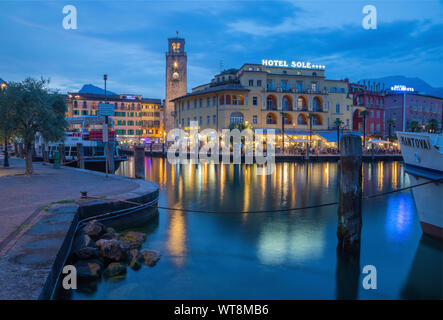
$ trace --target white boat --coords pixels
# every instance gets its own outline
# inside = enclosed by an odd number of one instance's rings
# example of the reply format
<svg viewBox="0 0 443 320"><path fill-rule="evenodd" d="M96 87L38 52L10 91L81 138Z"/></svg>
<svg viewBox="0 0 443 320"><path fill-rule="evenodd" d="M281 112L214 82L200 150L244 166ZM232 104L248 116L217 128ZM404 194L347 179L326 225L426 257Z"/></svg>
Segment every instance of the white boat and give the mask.
<svg viewBox="0 0 443 320"><path fill-rule="evenodd" d="M35 147L35 157L40 160L44 159L43 152L46 152L48 161L53 162L54 151L58 149L59 143L64 145L63 165L75 167L79 167L77 148L78 144L81 144L83 148L83 160L85 169L106 172L106 159L104 151L104 147L102 131L101 127L104 123L104 117L94 116L84 116L82 117L76 117L66 118L70 128L65 133L65 137L63 141L45 143L43 139L39 134L37 137ZM108 139L111 146L113 161L114 159L114 171L118 169L122 161L126 161L127 157L123 155L119 155L118 142L115 138L115 131L108 131Z"/></svg>
<svg viewBox="0 0 443 320"><path fill-rule="evenodd" d="M423 183L430 180L434 180L436 182L413 188L412 191L418 212L423 233L443 240L443 134L418 133L408 132L397 132L397 136L400 144L401 150L404 160L404 165L405 171L409 174L412 185Z"/></svg>

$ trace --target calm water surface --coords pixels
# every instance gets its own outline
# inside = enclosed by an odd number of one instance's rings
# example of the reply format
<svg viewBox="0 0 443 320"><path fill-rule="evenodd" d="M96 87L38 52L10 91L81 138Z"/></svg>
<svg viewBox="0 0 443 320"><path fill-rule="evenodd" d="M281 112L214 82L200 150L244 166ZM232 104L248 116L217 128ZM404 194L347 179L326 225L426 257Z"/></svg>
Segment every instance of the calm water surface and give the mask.
<svg viewBox="0 0 443 320"><path fill-rule="evenodd" d="M75 292L72 298L77 299L335 299L339 298L388 299L431 297L442 298L442 250L440 244L422 235L411 191L404 191L364 202L362 240L360 261L348 261L337 258L336 249L337 206L291 212L259 214L206 214L175 212L160 209L158 221L139 229L149 234L143 248L158 250L163 254L160 262L153 268L143 267L137 271L129 269L126 278L118 281L102 280L94 293ZM212 210L256 210L306 206L337 201L337 163L278 163L274 175L258 176L255 165L170 165L166 159L146 157L146 179L157 183L161 187L159 206ZM411 185L400 162L378 162L364 165L364 194L368 195ZM363 290L361 269L366 265L374 265L377 269L377 290ZM128 161L119 169L118 174L133 177L133 161Z"/></svg>

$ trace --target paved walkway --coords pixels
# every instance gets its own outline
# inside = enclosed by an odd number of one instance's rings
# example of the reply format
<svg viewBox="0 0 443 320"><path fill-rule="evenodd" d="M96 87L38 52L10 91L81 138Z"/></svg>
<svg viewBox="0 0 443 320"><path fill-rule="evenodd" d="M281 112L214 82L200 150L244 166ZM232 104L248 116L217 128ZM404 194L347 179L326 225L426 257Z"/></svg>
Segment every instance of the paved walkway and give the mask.
<svg viewBox="0 0 443 320"><path fill-rule="evenodd" d="M13 232L19 228L23 228L23 224L37 211L52 202L80 199L80 191L88 191L88 195L95 196L107 196L109 197L131 191L137 188L138 184L129 180L114 179L111 174L108 179L100 175L95 175L88 171L78 171L64 166L59 169L55 169L50 165L44 165L41 163L33 163L34 169L34 174L29 177L24 175L25 163L22 159L10 158L10 168L0 168L0 252L6 238Z"/></svg>
<svg viewBox="0 0 443 320"><path fill-rule="evenodd" d="M55 265L62 267L61 260L64 256L59 254L67 234L71 232L71 226L78 209L78 204L71 201L80 199L80 191L88 191L88 195L103 197L129 198L140 197L158 192L158 186L147 181L130 179L113 175L106 178L103 173L64 167L58 169L39 163L34 163L35 173L29 177L23 174L25 165L23 159L10 159L11 168L0 168L0 299L36 299L42 294L42 290L50 279L54 280L55 273L51 271ZM101 200L82 200L88 202L96 203Z"/></svg>

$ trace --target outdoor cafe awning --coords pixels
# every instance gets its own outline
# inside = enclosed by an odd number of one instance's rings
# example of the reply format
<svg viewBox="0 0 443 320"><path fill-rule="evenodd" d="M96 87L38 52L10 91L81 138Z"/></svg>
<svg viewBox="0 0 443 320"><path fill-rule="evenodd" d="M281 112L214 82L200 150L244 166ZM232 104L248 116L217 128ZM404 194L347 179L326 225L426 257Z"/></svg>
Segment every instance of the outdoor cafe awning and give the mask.
<svg viewBox="0 0 443 320"><path fill-rule="evenodd" d="M314 133L318 135L329 142L337 142L337 131L333 130L330 130L326 131L315 131ZM352 131L345 131L344 134L354 134L360 136L364 135L360 132ZM339 140L342 136L343 132L341 130L339 133Z"/></svg>

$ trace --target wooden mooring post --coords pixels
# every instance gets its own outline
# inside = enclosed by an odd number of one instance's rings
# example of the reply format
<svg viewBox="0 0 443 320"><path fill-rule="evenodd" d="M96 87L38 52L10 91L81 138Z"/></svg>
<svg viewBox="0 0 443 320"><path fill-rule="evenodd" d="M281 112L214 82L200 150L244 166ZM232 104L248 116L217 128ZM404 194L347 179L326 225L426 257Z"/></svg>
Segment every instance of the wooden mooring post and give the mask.
<svg viewBox="0 0 443 320"><path fill-rule="evenodd" d="M361 138L355 135L346 134L341 137L341 151L339 176L339 190L338 221L337 230L338 244L337 249L344 252L354 252L359 254L360 250L362 219L361 208L362 210L362 155Z"/></svg>
<svg viewBox="0 0 443 320"><path fill-rule="evenodd" d="M84 158L84 149L82 144L81 143L77 143L77 166L82 169L86 168L85 167Z"/></svg>
<svg viewBox="0 0 443 320"><path fill-rule="evenodd" d="M134 149L134 164L135 178L141 179L145 179L145 150L143 146L135 146Z"/></svg>

